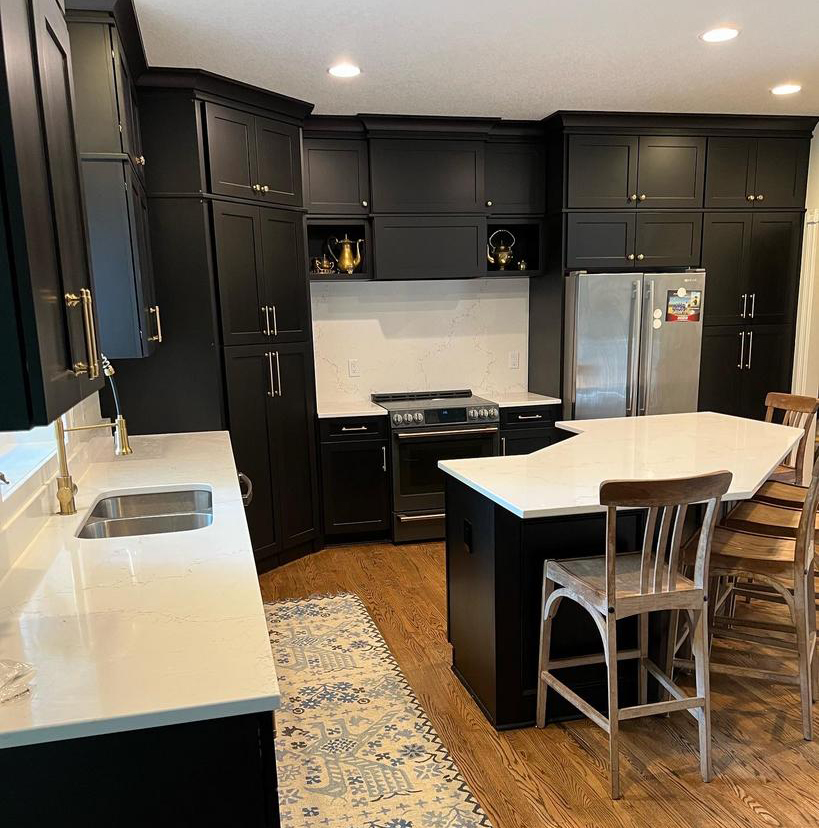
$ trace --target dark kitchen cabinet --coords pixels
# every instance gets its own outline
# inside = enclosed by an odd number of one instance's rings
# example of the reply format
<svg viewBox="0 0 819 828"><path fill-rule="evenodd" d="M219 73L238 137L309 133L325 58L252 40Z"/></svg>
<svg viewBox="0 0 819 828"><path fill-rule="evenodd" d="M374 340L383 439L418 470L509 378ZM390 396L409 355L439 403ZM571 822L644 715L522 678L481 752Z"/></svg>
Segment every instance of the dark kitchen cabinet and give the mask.
<svg viewBox="0 0 819 828"><path fill-rule="evenodd" d="M284 206L300 206L302 199L301 166L298 127L230 107L207 103L205 107L206 111L208 166L211 192L218 194L268 202Z"/></svg>
<svg viewBox="0 0 819 828"><path fill-rule="evenodd" d="M706 179L705 207L737 208L750 206L763 209L782 208L803 208L805 199L810 140L801 138L742 138L714 137L708 141L708 168Z"/></svg>
<svg viewBox="0 0 819 828"><path fill-rule="evenodd" d="M657 212L637 213L636 222L635 247L635 267L657 269L673 267L694 267L699 265L701 256L702 212Z"/></svg>
<svg viewBox="0 0 819 828"><path fill-rule="evenodd" d="M380 280L470 278L482 276L486 274L486 218L477 216L379 216L374 219L374 242L376 254L376 278Z"/></svg>
<svg viewBox="0 0 819 828"><path fill-rule="evenodd" d="M84 182L93 277L99 317L100 347L110 359L138 358L151 355L160 340L160 312L154 301L154 278L149 234L147 230L147 200L143 189L144 159L133 81L113 18L106 15L89 17L73 12L69 25L78 113L78 139Z"/></svg>
<svg viewBox="0 0 819 828"><path fill-rule="evenodd" d="M0 326L3 354L1 373L3 392L0 404L0 430L23 429L47 424L101 386L85 221L85 214L75 131L75 110L69 37L61 7L53 0L11 0L0 5L0 37L4 83L0 85L0 102L5 114L0 127L0 153L4 183L0 203L3 225L2 266L8 276L1 279Z"/></svg>
<svg viewBox="0 0 819 828"><path fill-rule="evenodd" d="M790 388L792 360L792 328L788 325L759 325L754 327L740 326L712 326L703 329L698 410L762 419L765 413L764 400L768 391L785 391Z"/></svg>
<svg viewBox="0 0 819 828"><path fill-rule="evenodd" d="M507 456L529 454L553 444L563 439L558 428L532 428L513 430L501 430L501 455Z"/></svg>
<svg viewBox="0 0 819 828"><path fill-rule="evenodd" d="M485 191L487 211L492 214L523 214L542 213L545 208L545 156L542 143L487 143L485 165Z"/></svg>
<svg viewBox="0 0 819 828"><path fill-rule="evenodd" d="M519 455L532 453L567 438L572 434L555 427L555 419L560 413L560 405L548 405L546 406L518 406L502 408L500 412L501 439L500 450L501 455Z"/></svg>
<svg viewBox="0 0 819 828"><path fill-rule="evenodd" d="M309 320L307 285L303 270L304 241L301 214L230 202L215 201L213 205L216 258L222 320L223 341L225 345L294 341L308 338Z"/></svg>
<svg viewBox="0 0 819 828"><path fill-rule="evenodd" d="M321 477L324 535L352 535L386 531L390 524L390 511L387 443L384 434L367 437L368 423L349 418L335 428L336 438L321 441Z"/></svg>
<svg viewBox="0 0 819 828"><path fill-rule="evenodd" d="M704 318L706 325L741 324L745 325L790 323L794 313L799 274L799 256L803 214L795 212L760 212L744 211L706 213L703 232L703 262L708 280Z"/></svg>
<svg viewBox="0 0 819 828"><path fill-rule="evenodd" d="M370 208L369 177L367 142L363 140L347 139L304 139L305 205L309 212L336 215L359 215L368 213Z"/></svg>
<svg viewBox="0 0 819 828"><path fill-rule="evenodd" d="M398 139L379 138L370 140L370 163L373 213L482 213L486 212L484 192L484 142L476 140Z"/></svg>
<svg viewBox="0 0 819 828"><path fill-rule="evenodd" d="M569 137L567 177L567 205L570 209L579 208L606 209L632 207L657 208L696 208L702 206L706 143L704 138L676 136L588 135L573 135Z"/></svg>
<svg viewBox="0 0 819 828"><path fill-rule="evenodd" d="M312 354L308 344L295 343L274 346L225 347L225 369L227 381L228 417L237 468L249 477L253 486L253 498L246 512L258 566L263 569L276 564L280 556L313 540L318 535L318 511L317 466L314 427Z"/></svg>
<svg viewBox="0 0 819 828"><path fill-rule="evenodd" d="M702 214L697 212L614 212L607 213L576 212L567 215L566 269L639 268L693 267L700 263Z"/></svg>

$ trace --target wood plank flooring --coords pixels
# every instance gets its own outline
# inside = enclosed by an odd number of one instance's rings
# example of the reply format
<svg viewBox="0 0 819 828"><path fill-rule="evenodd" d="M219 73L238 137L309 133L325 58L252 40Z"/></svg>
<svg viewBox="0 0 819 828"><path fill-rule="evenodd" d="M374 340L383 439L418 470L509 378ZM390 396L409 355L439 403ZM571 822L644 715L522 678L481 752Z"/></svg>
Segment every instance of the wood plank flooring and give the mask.
<svg viewBox="0 0 819 828"><path fill-rule="evenodd" d="M606 734L588 721L496 733L450 670L450 649L446 639L445 577L443 543L396 546L385 544L329 548L260 577L265 601L347 591L358 594L367 606L423 706L496 828L608 828L725 827L762 828L819 826L819 743L802 740L797 691L791 688L712 675L712 696L715 781L706 785L699 776L696 723L686 712L629 722L621 726L621 781L624 799L612 803L608 795ZM717 642L713 657L761 667L760 660L743 654L744 646ZM763 655L766 667L792 672L796 665L789 654L771 650ZM740 612L766 613L783 621L784 608L754 602L750 608L741 602ZM813 715L819 724L819 703Z"/></svg>

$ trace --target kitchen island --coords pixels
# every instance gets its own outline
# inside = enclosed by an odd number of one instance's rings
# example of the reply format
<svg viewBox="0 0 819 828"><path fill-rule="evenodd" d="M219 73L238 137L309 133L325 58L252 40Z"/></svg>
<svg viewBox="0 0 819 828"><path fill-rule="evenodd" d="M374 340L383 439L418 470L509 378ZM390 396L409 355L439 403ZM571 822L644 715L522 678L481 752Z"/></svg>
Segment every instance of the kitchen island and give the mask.
<svg viewBox="0 0 819 828"><path fill-rule="evenodd" d="M54 516L0 582L0 658L29 662L36 669L29 693L0 705L0 809L5 824L17 826L59 824L66 815L72 825L219 825L270 826L278 824L272 714L281 700L231 446L227 432L132 437L133 455L117 458L106 455L79 479L76 516ZM80 539L77 534L92 508L107 495L194 488L211 492L212 524L194 530L115 538Z"/></svg>
<svg viewBox="0 0 819 828"><path fill-rule="evenodd" d="M599 486L604 480L682 477L726 469L734 475L724 501L748 499L799 441L802 431L789 427L709 412L562 422L556 424L576 436L528 455L441 461L438 466L446 475L446 538L448 633L453 650L453 670L497 729L527 726L534 723L543 560L604 554L605 508L599 505ZM552 651L554 659L600 652L600 640L591 618L576 605L565 601L553 624ZM601 707L606 704L604 667L596 664L562 670L560 678L591 703ZM622 551L638 550L644 523L642 510L627 510L618 519L618 548ZM622 704L629 704L636 691L636 669L620 669ZM618 638L626 648L636 644L636 618L618 622ZM557 698L549 704L551 717L564 718L578 715L567 701ZM661 648L662 627L654 624L654 647Z"/></svg>

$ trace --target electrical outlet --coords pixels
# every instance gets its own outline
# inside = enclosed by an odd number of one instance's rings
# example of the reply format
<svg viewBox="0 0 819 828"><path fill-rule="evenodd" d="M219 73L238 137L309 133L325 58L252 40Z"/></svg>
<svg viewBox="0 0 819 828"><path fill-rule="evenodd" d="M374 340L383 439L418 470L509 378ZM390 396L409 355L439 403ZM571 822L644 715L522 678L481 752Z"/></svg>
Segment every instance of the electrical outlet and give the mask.
<svg viewBox="0 0 819 828"><path fill-rule="evenodd" d="M351 357L348 361L348 376L352 378L360 377L360 371L359 360Z"/></svg>
<svg viewBox="0 0 819 828"><path fill-rule="evenodd" d="M510 351L508 355L508 368L516 370L520 368L520 351Z"/></svg>

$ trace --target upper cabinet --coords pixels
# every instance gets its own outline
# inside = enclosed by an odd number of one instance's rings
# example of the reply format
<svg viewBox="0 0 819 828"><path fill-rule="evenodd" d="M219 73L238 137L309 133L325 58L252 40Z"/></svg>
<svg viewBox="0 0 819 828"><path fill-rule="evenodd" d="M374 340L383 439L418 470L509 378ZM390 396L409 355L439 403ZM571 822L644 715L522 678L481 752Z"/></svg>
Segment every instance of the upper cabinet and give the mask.
<svg viewBox="0 0 819 828"><path fill-rule="evenodd" d="M84 205L75 131L75 109L69 37L61 6L54 0L4 0L0 7L0 35L4 80L0 87L0 102L7 117L3 119L0 147L4 185L0 194L1 225L0 263L5 275L0 281L0 343L3 355L0 361L0 430L19 430L49 423L103 385L84 218Z"/></svg>
<svg viewBox="0 0 819 828"><path fill-rule="evenodd" d="M485 171L485 191L487 212L494 214L523 214L542 213L545 208L545 155L542 142L532 143L497 143L489 142L486 148Z"/></svg>
<svg viewBox="0 0 819 828"><path fill-rule="evenodd" d="M206 103L207 153L210 190L216 194L261 201L284 206L300 206L302 202L302 190L300 152L300 132L297 126L267 118L242 110Z"/></svg>
<svg viewBox="0 0 819 828"><path fill-rule="evenodd" d="M379 213L485 213L484 176L484 142L479 140L446 140L419 138L409 139L378 138L370 140L370 157L372 200L372 211Z"/></svg>
<svg viewBox="0 0 819 828"><path fill-rule="evenodd" d="M145 157L143 153L136 95L131 72L114 18L105 13L70 12L69 23L77 108L78 139L86 202L92 271L99 319L99 346L109 359L138 358L151 355L161 340L161 312L154 298L154 278L147 221L147 200L144 190Z"/></svg>
<svg viewBox="0 0 819 828"><path fill-rule="evenodd" d="M705 189L705 207L741 208L745 207L802 209L805 199L810 139L798 138L731 138L715 137L708 140L708 166Z"/></svg>
<svg viewBox="0 0 819 828"><path fill-rule="evenodd" d="M368 214L370 207L370 194L367 143L362 139L324 139L306 138L304 142L305 204L309 212L336 215L355 215Z"/></svg>
<svg viewBox="0 0 819 828"><path fill-rule="evenodd" d="M567 207L572 208L695 208L702 208L706 139L697 137L674 136L591 135L571 135L569 139L567 179Z"/></svg>

